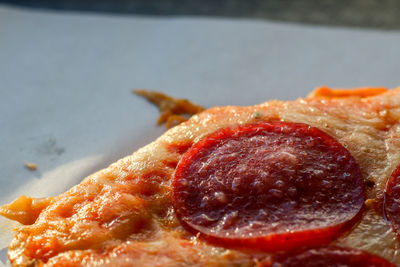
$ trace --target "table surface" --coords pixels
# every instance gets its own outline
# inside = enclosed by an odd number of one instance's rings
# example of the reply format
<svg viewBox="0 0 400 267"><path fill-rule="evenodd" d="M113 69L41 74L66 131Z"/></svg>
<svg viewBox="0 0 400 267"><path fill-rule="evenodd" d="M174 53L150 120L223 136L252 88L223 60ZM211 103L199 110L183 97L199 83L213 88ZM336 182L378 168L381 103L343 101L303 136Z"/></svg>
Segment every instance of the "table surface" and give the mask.
<svg viewBox="0 0 400 267"><path fill-rule="evenodd" d="M7 3L12 5L36 8L68 11L103 12L123 14L160 15L180 15L247 18L254 18L312 24L385 29L400 29L400 1L396 0L293 0L270 0L266 1L260 0L145 0L72 0L64 1L42 0L0 0L0 3Z"/></svg>

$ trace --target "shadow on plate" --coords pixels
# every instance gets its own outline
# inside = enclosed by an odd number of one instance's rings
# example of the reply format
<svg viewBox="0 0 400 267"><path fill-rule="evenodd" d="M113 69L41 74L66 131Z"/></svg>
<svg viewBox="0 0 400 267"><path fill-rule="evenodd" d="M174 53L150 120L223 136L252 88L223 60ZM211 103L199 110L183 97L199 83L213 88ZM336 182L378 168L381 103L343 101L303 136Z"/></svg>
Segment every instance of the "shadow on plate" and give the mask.
<svg viewBox="0 0 400 267"><path fill-rule="evenodd" d="M0 250L0 262L6 266L6 265L8 262L8 257L7 252L8 248L6 247L1 249Z"/></svg>
<svg viewBox="0 0 400 267"><path fill-rule="evenodd" d="M203 16L265 19L309 24L356 27L387 29L400 29L400 1L394 0L334 0L270 0L266 1L260 0L187 0L62 0L58 1L50 0L0 0L0 2L25 7L66 11L101 12L130 15L129 14L164 16Z"/></svg>

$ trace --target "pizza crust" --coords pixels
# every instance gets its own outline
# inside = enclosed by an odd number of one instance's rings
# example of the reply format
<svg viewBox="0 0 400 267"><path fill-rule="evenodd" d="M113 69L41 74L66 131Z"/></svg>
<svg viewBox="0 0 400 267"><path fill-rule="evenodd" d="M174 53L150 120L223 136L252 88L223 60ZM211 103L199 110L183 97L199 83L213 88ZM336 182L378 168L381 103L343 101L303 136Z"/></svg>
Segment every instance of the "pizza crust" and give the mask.
<svg viewBox="0 0 400 267"><path fill-rule="evenodd" d="M360 222L333 243L337 245L353 248L360 248L385 258L400 266L399 243L388 222L384 221L380 207L385 183L400 162L400 88L386 92L379 90L367 97L359 92L354 95L340 98L322 94L315 94L310 97L288 102L272 101L249 107L226 106L209 109L193 117L189 120L171 129L155 141L111 165L107 168L91 175L67 192L51 199L46 206L41 206L35 223L16 228L16 235L9 247L9 258L13 265L38 265L55 266L60 264L98 266L135 264L141 266L154 266L155 262L161 266L225 266L234 261L239 266L253 266L270 255L266 253L242 251L213 246L188 233L179 223L172 208L170 183L176 165L188 147L217 129L264 121L283 121L305 123L318 128L332 136L348 149L359 165L364 179L373 185L367 188L367 197L370 203ZM0 210L1 214L7 216L6 212L15 214L24 211L24 205L16 207L5 206Z"/></svg>

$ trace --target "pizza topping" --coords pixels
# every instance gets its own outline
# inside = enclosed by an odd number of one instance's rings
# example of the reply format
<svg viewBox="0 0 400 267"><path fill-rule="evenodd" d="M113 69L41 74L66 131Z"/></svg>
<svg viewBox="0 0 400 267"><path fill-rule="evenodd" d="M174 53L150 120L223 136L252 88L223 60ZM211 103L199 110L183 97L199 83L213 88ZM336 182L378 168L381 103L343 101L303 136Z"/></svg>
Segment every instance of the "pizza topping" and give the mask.
<svg viewBox="0 0 400 267"><path fill-rule="evenodd" d="M188 230L214 243L226 246L242 247L270 251L284 250L306 245L324 244L342 232L344 228L354 222L361 210L365 200L364 185L357 163L347 150L331 137L319 130L304 124L284 122L249 124L235 129L228 128L217 131L192 146L183 156L176 169L173 184L174 207L179 219Z"/></svg>
<svg viewBox="0 0 400 267"><path fill-rule="evenodd" d="M186 99L178 99L159 92L146 90L137 89L132 92L145 98L150 102L158 107L161 113L156 124L160 125L166 122L166 128L168 129L179 124L180 123L187 120L187 118L180 116L184 114L189 115L193 115L200 112L204 110L204 107L195 104Z"/></svg>
<svg viewBox="0 0 400 267"><path fill-rule="evenodd" d="M296 267L300 266L307 267L326 267L324 266L334 267L395 267L395 265L380 257L368 253L361 250L333 247L327 247L325 248L311 249L294 254L284 255L278 258L271 263L262 264L261 266L282 267Z"/></svg>
<svg viewBox="0 0 400 267"><path fill-rule="evenodd" d="M400 235L400 164L392 174L390 178L387 183L386 188L384 195L384 211L387 219L391 222L393 230L395 231L397 235Z"/></svg>
<svg viewBox="0 0 400 267"><path fill-rule="evenodd" d="M34 223L41 212L44 209L54 200L54 197L40 198L33 198L22 195L12 203L0 206L0 215L19 222L25 225L29 225Z"/></svg>
<svg viewBox="0 0 400 267"><path fill-rule="evenodd" d="M332 89L324 86L317 88L307 96L310 98L313 97L337 98L354 97L358 97L363 98L377 95L382 94L388 91L388 89L381 87L365 87L349 89L342 89L336 88Z"/></svg>

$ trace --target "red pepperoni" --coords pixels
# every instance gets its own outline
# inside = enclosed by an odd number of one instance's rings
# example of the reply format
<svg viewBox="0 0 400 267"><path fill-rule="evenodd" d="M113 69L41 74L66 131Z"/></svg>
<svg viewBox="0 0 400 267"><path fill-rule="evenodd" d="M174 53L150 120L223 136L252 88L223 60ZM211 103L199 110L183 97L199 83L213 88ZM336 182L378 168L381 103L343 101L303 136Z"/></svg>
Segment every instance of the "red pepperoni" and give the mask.
<svg viewBox="0 0 400 267"><path fill-rule="evenodd" d="M272 122L247 125L233 129L227 128L217 131L192 146L183 156L176 169L173 184L174 208L181 223L190 231L216 244L268 251L286 250L305 245L316 245L325 244L330 241L358 218L365 199L363 181L357 163L347 150L334 139L316 128L303 124L283 122Z"/></svg>
<svg viewBox="0 0 400 267"><path fill-rule="evenodd" d="M400 235L400 164L393 173L387 183L384 195L384 210L386 217L391 223L393 228L397 235Z"/></svg>
<svg viewBox="0 0 400 267"><path fill-rule="evenodd" d="M300 267L298 266L307 267L353 267L394 267L396 266L382 258L357 249L352 249L333 247L328 247L326 248L310 249L299 253L283 256L273 261L273 263L263 264L260 266L283 267Z"/></svg>

